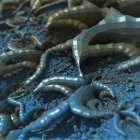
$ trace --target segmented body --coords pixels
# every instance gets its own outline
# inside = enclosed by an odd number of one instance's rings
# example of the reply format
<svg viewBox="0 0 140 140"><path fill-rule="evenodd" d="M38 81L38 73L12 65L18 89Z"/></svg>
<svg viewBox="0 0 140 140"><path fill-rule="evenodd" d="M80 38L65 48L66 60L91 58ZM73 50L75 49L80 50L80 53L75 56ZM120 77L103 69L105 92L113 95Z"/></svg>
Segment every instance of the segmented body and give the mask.
<svg viewBox="0 0 140 140"><path fill-rule="evenodd" d="M38 15L42 13L47 11L49 9L53 7L55 10L55 6L57 8L61 5L62 8L62 4L65 8L67 5L67 1L63 0L57 0L55 1L52 2L52 0L50 3L46 4L42 4L42 6L34 12L36 13L34 14Z"/></svg>
<svg viewBox="0 0 140 140"><path fill-rule="evenodd" d="M69 108L69 103L67 100L63 102L56 107L48 111L46 111L36 120L30 123L29 125L25 126L23 130L22 129L22 133L19 138L19 139L23 140L22 139L26 138L26 136L28 133L29 132L43 128L45 128L57 122L66 116L67 113ZM59 85L55 86L53 84L51 88L51 84L50 86L44 87L41 89L39 90L46 90L44 91L54 90L52 89L57 90L58 88L58 92L59 91L66 95L71 93L73 90L67 87ZM54 121L55 119L55 122Z"/></svg>
<svg viewBox="0 0 140 140"><path fill-rule="evenodd" d="M44 80L42 80L38 86L34 89L34 93L35 92L41 89L42 88L43 88L52 84L56 84L58 83L62 85L73 87L77 87L76 88L90 83L91 81L91 79L94 74L93 73L89 73L91 74L88 74L82 77L68 77L64 76L66 77L61 76L51 77L53 78L48 78Z"/></svg>
<svg viewBox="0 0 140 140"><path fill-rule="evenodd" d="M92 39L97 35L103 32L112 32L119 33L125 35L134 35L134 34L138 35L139 27L139 23L140 19L139 18L135 18L128 16L109 16L111 17L107 17L104 21L103 19L97 26L91 28L84 31L76 37L73 39L72 43L73 55L75 59L79 72L79 75L82 75L80 68L80 63L84 55L84 54L87 51L83 51L87 49L90 47L89 44L91 40ZM135 41L135 38L134 39Z"/></svg>
<svg viewBox="0 0 140 140"><path fill-rule="evenodd" d="M50 85L52 84L50 84L45 86L44 86L40 88L42 90L46 92L49 91L53 90L51 91L57 91L62 93L66 96L70 96L72 94L73 90L70 88L66 86L55 84Z"/></svg>
<svg viewBox="0 0 140 140"><path fill-rule="evenodd" d="M127 107L124 105L128 102L124 102L118 105L118 109L116 113L114 113L114 126L115 128L118 132L119 133L124 136L126 136L126 133L124 129L124 122L125 124L128 120L129 123L129 121L133 122L139 126L140 126L140 117L138 113L136 113L134 105L133 107Z"/></svg>
<svg viewBox="0 0 140 140"><path fill-rule="evenodd" d="M59 11L50 17L49 19L46 27L48 28L52 24L58 22L56 21L67 19L78 20L85 24L89 27L90 27L97 24L102 18L100 9L94 5L93 5L90 3L86 3L83 5L79 6L68 9L67 9L60 11ZM65 26L65 22L63 22L62 27L64 23ZM78 25L77 28L79 28Z"/></svg>
<svg viewBox="0 0 140 140"><path fill-rule="evenodd" d="M10 95L9 95L7 99L8 103L14 106L20 107L19 108L19 119L22 124L26 125L32 121L34 120L34 116L35 112L40 108L35 108L31 110L26 112L25 109L25 107L23 103L19 101L16 100L28 94L30 94L25 92L28 92L21 89L20 91L20 89L14 92Z"/></svg>
<svg viewBox="0 0 140 140"><path fill-rule="evenodd" d="M17 7L22 1L23 0L10 1L12 0L2 0L0 4L0 15L1 19L3 16L4 18L7 17L11 17L11 14Z"/></svg>
<svg viewBox="0 0 140 140"><path fill-rule="evenodd" d="M123 71L136 66L140 64L140 57L139 56L133 59L122 62L117 68L118 70Z"/></svg>
<svg viewBox="0 0 140 140"><path fill-rule="evenodd" d="M84 23L81 21L73 19L62 19L64 20L59 20L48 25L47 28L53 28L53 27L57 28L60 27L58 28L63 27L70 27L80 30L80 31L88 28L88 26Z"/></svg>
<svg viewBox="0 0 140 140"><path fill-rule="evenodd" d="M42 53L43 52L32 50L20 50L22 51L12 52L14 51L9 51L4 53L0 55L0 64L1 66L5 66L8 62L9 60L13 59L18 58L23 61L25 60L36 61L38 62L40 60L38 60ZM29 56L33 55L32 56L32 57Z"/></svg>
<svg viewBox="0 0 140 140"><path fill-rule="evenodd" d="M127 56L132 59L133 58L137 57L138 55L139 57L140 52L139 48L132 44L124 43L109 43L111 44L101 45L94 45L90 46L86 49L83 52L84 55L82 56L81 61L87 58L88 57L94 57L102 54L117 53L121 53Z"/></svg>
<svg viewBox="0 0 140 140"><path fill-rule="evenodd" d="M30 62L24 62L17 64L9 66L6 66L7 62L12 59L17 58L19 58L21 60L31 60L36 61L38 62L40 58L40 61L39 66L38 65L34 73L34 74L25 81L25 84L29 84L30 83L34 80L38 78L42 72L44 69L43 70L38 68L39 67L41 66L42 69L42 67L44 68L45 66L44 59L44 54L43 56L41 51L29 50L20 50L16 52L11 51L3 53L0 57L0 63L3 68L4 66L4 69L2 69L2 74L7 73L5 72L9 72L9 70L13 70L17 68L20 68L20 66L23 67L29 67L34 68L35 64L36 63Z"/></svg>
<svg viewBox="0 0 140 140"><path fill-rule="evenodd" d="M23 62L12 65L4 66L0 68L0 77L4 76L5 74L19 69L24 68L30 68L35 69L36 67L36 63L31 61L23 61Z"/></svg>
<svg viewBox="0 0 140 140"><path fill-rule="evenodd" d="M28 67L35 68L36 63L32 62L41 60L34 74L30 78L25 81L25 85L28 85L39 77L42 73L45 68L47 60L48 55L53 52L60 51L64 51L72 48L73 54L78 67L79 75L78 77L53 77L43 80L36 88L33 92L37 92L43 90L47 92L51 90L62 92L67 98L67 99L54 108L44 112L41 116L35 120L34 115L38 109L34 109L30 111L25 114L24 105L20 102L16 100L21 97L27 95L24 93L19 95L19 92L15 92L15 94L9 95L8 100L9 103L15 106L19 106L19 117L21 122L25 125L28 125L23 128L22 133L19 138L20 140L24 140L29 132L35 131L46 128L50 126L54 123L58 123L66 116L69 111L86 118L99 118L107 116L115 116L114 124L117 131L123 135L125 135L122 124L119 122L127 116L136 121L137 124L140 125L140 120L139 116L134 111L130 110L124 110L120 108L113 112L111 111L100 111L97 107L105 97L109 95L113 100L115 97L114 92L110 87L98 82L93 82L90 84L92 75L84 76L83 75L80 69L80 65L81 61L91 56L96 56L102 54L110 53L114 53L118 52L127 55L131 60L121 63L117 69L120 70L124 70L132 66L134 66L140 63L139 50L136 46L131 44L123 43L100 45L90 45L90 41L95 37L101 33L108 32L108 34L112 33L116 33L122 36L126 36L128 42L131 37L130 43L131 41L135 44L139 43L139 25L140 19L127 16L123 16L118 12L115 16L113 12L108 14L104 13L107 19L101 21L98 25L88 30L83 31L82 33L72 40L49 49L44 52L32 50L33 49L27 50L23 50L17 47L13 44L9 47L12 51L4 53L0 57L0 63L2 67L0 70L0 76L6 73L16 69L24 67ZM82 1L77 2L69 1L69 9L64 10L55 14L50 18L47 26L48 28L52 27L69 26L82 30L94 25L102 18L102 11L97 7L88 2L80 6L77 5L81 5ZM5 135L14 128L9 128L15 124L18 126L20 122L17 119L13 114L10 117L10 121L3 113L0 117L2 122L1 131L1 135ZM47 7L51 6L57 2L46 5L38 9L39 4L35 3L32 8L35 13L39 13ZM23 62L12 65L7 65L9 60L17 57L23 61ZM97 97L95 95L96 90L100 90L102 93ZM34 38L35 44L41 46L40 42ZM88 0L96 3L100 5L97 0ZM1 103L3 105L2 110L6 102L4 99ZM12 118L18 122L11 122ZM75 91L67 86L74 87ZM59 5L61 1L57 1ZM124 40L118 40L122 42ZM94 21L90 19L91 17ZM86 18L83 16L86 15ZM0 97L3 98L3 95ZM91 13L94 12L95 14ZM31 61L24 61L29 60Z"/></svg>
<svg viewBox="0 0 140 140"><path fill-rule="evenodd" d="M0 115L0 134L5 136L6 135L13 129L15 128L13 122L12 124L11 117L9 115L1 114Z"/></svg>
<svg viewBox="0 0 140 140"><path fill-rule="evenodd" d="M113 96L113 97L115 96L112 90L108 87L102 84L98 84L92 84L89 86L86 85L81 87L74 92L70 97L61 103L56 107L50 110L43 113L41 117L36 120L23 128L22 133L19 137L20 140L25 139L27 134L32 131L48 127L53 124L55 119L55 123L57 122L65 116L69 110L69 108L74 113L78 115L85 116L83 117L90 118L103 117L107 115L112 115L112 113L110 112L106 112L94 110L91 110L84 106L85 102L87 102L92 97L94 98L92 91L95 87L96 90L98 88L102 90L107 90L109 95ZM57 86L59 85L55 86L55 91L57 88L59 92L60 91L65 94L68 92L70 92L70 94L73 90L64 86ZM46 89L47 89L46 91L52 90L53 89L48 86L39 89L41 90L45 88Z"/></svg>

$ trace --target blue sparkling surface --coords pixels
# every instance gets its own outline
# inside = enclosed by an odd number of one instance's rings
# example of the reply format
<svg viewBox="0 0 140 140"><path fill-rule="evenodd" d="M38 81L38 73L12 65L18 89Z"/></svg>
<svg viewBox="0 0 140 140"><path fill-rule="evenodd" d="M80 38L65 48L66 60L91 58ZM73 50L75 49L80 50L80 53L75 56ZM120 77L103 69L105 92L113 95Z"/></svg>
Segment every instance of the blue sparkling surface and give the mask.
<svg viewBox="0 0 140 140"><path fill-rule="evenodd" d="M125 137L119 134L115 129L113 123L113 117L105 119L86 119L69 113L69 115L60 123L56 126L37 132L32 132L27 139L32 140L45 140L43 139L52 140L96 140L140 140L140 133L139 135L140 128L136 124L132 123L126 123L124 126L127 136ZM86 60L81 64L81 68L84 74L92 72L101 75L102 79L99 79L101 82L106 83L113 89L117 98L117 104L126 101L135 97L140 97L140 78L139 80L140 72L140 67L134 68L131 73L127 71L122 73L116 73L115 68L116 64L128 59L123 56L122 55L120 60L120 55L108 55L110 56L105 56L93 58L90 58ZM48 58L47 65L46 63L46 68L41 77L36 81L37 83L46 78L56 76L77 76L78 72L72 57L67 55L72 53L70 51L64 55L60 56L56 54L51 54ZM58 104L63 101L64 97L61 93L55 92L51 92L47 93L43 92L40 92L35 95L31 94L24 97L19 100L24 103L26 112L36 107L43 107L47 110L52 108ZM43 35L39 38L43 42L46 38L56 43L60 43L62 38L65 40L72 37L72 35L68 36L70 37L59 36L59 31L55 34L51 34L47 33L43 30L41 30L41 27L36 27L29 25L30 26L21 27L17 29L17 33L20 32L29 32L38 36ZM5 79L0 81L0 90L4 88L10 84L21 82L23 82L32 71L23 69L25 70L19 70L15 72L7 74L5 77ZM8 38L6 33L0 32L0 54L7 50L7 42L11 36L16 35L12 32L10 32ZM140 113L139 108L140 110L140 99L133 101L132 103L137 109L137 113ZM113 110L117 106L116 103L110 102L107 107L108 109ZM64 30L67 35L71 33ZM76 33L74 30L73 37ZM53 13L48 13L49 15Z"/></svg>

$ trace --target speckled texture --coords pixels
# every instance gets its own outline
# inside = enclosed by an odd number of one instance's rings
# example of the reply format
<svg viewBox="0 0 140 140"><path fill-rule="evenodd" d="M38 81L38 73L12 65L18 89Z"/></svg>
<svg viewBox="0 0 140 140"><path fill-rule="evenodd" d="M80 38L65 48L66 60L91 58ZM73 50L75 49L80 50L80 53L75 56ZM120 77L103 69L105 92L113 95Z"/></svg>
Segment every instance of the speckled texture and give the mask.
<svg viewBox="0 0 140 140"><path fill-rule="evenodd" d="M85 140L133 140L139 140L140 136L139 131L140 131L140 127L134 123L130 122L125 123L124 128L127 136L123 136L118 133L114 127L113 123L114 119L113 117L109 117L102 119L86 119L69 113L67 117L60 123L56 126L37 132L33 132L29 134L28 139L31 140L45 140L43 139L52 140L78 140L76 139ZM139 78L140 74L140 67L136 67L127 71L118 73L115 69L119 63L123 61L129 59L124 56L116 54L117 55L113 55L104 55L94 58L89 58L82 62L81 69L84 75L91 72L95 72L95 79L110 86L114 91L117 98L117 102L107 102L106 105L100 107L100 108L110 110L115 110L117 105L122 102L129 101L127 100L137 98L133 101L129 103L136 107L136 112L140 115L139 108L140 110L140 82ZM51 54L48 58L47 65L44 72L38 80L33 83L33 84L37 85L41 80L49 77L58 76L71 76L73 77L78 75L78 73L75 62L72 57L72 52L70 51L60 55L56 54ZM19 99L25 106L25 110L28 111L36 107L42 107L47 110L52 108L64 100L65 98L61 93L55 92L49 92L48 94L44 94L43 91L36 94L30 94L26 96ZM45 31L45 27L42 26L38 27L31 25L20 27L17 31L29 32L33 34L36 34L39 39L43 42L46 38L56 44L60 43L68 39L66 38L71 38L78 34L78 32L74 30L70 30L64 29L62 30L68 35L64 35L57 30L55 34L49 31ZM18 83L18 82L22 83L28 75L31 75L34 71L25 69L23 70L18 70L12 73L8 73L5 77L5 79L0 81L0 89L5 88L10 84ZM15 34L13 31L9 32L8 31L9 38L6 34L6 30L5 32L0 32L0 53L1 53L7 50L7 41L10 41L11 36ZM51 11L48 15L53 13Z"/></svg>

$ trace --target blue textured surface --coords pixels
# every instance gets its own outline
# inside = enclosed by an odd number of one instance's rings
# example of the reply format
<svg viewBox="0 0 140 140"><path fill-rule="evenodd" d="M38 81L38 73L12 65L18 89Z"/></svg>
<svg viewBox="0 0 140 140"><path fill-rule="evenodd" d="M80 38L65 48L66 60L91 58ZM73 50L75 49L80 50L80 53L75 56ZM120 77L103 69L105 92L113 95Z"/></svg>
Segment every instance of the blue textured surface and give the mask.
<svg viewBox="0 0 140 140"><path fill-rule="evenodd" d="M70 113L65 119L54 128L50 128L36 132L30 134L29 139L32 140L45 140L43 139L52 140L78 140L76 139L85 140L124 140L128 139L132 140L136 140L140 139L140 133L139 135L140 128L133 123L126 123L124 126L125 132L126 130L127 136L125 137L120 135L115 129L113 123L113 117L104 119L100 119L95 120L82 118L83 117L76 116ZM126 101L135 97L140 97L140 82L139 75L140 77L139 67L132 69L132 72L128 72L118 73L115 72L115 67L118 63L127 59L123 56L117 55L108 55L110 56L105 56L94 58L89 58L83 62L81 68L84 74L91 73L89 72L94 72L101 75L101 81L104 83L108 83L114 90L115 94L117 97L117 104L114 102L109 102L106 109L114 110L118 103ZM77 76L78 73L73 60L71 52L67 53L63 56L59 56L55 54L50 55L48 58L46 69L36 84L43 79L54 76L58 75L69 76ZM50 92L48 93L40 92L34 95L30 94L20 99L25 105L27 111L35 107L43 107L47 110L55 106L64 99L63 95L57 92ZM40 41L45 39L50 40L57 44L64 40L68 40L66 39L76 35L76 31L72 30L68 30L63 29L63 33L60 35L59 30L52 34L41 29L41 27L35 27L30 25L30 26L21 27L16 31L23 32L29 32L36 35L38 38L41 34ZM22 82L27 78L28 73L32 72L31 70L27 70L19 70L15 72L7 74L4 80L0 80L0 89L5 88L9 84L17 83ZM0 54L5 51L7 46L7 42L14 33L10 33L8 38L6 32L0 32ZM139 113L140 105L140 99L133 101L133 105L137 107L137 113ZM65 33L65 35L62 34Z"/></svg>

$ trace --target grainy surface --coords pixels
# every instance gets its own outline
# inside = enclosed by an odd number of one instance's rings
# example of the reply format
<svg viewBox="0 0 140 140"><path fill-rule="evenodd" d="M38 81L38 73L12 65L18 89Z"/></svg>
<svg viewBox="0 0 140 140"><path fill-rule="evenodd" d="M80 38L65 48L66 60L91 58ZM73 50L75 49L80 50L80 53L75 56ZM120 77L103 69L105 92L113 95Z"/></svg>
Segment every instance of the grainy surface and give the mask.
<svg viewBox="0 0 140 140"><path fill-rule="evenodd" d="M79 139L84 140L130 140L140 140L140 127L132 122L128 122L124 123L124 129L126 133L126 137L119 134L114 127L113 122L114 118L110 117L102 119L88 119L77 116L69 112L69 115L54 128L53 127L37 132L31 132L27 139L34 140L45 140L43 139L52 140L75 140ZM84 75L88 73L93 72L97 75L97 80L110 86L114 91L117 98L117 102L107 102L106 105L99 107L105 110L115 110L117 105L122 102L128 101L130 98L135 100L131 102L134 107L135 105L135 111L140 115L139 108L140 110L140 78L139 80L140 72L140 67L136 67L128 71L117 73L115 69L119 63L129 58L119 54L114 55L108 54L110 55L103 55L95 58L89 58L82 62L81 69ZM18 33L30 33L36 36L41 42L48 41L58 44L76 36L79 32L73 29L63 28L62 29L46 30L45 25L47 21L48 16L60 9L62 9L66 6L62 5L55 6L46 11L45 14L42 14L43 20L42 24L40 26L36 26L30 23L19 27L15 30L8 30L0 31L0 53L7 51L7 46L10 41L14 38L18 37ZM46 67L42 75L31 85L37 85L41 80L49 77L58 76L69 76L73 77L78 75L78 73L75 62L72 56L72 50L62 54L53 53L49 56L47 62ZM46 95L43 91L36 94L30 94L26 96L19 99L25 106L25 110L28 111L36 107L44 107L45 111L52 108L64 100L65 98L61 93L55 92L50 92ZM33 69L21 69L16 71L6 74L4 78L0 80L0 90L1 90L12 84L21 83L30 75L33 73ZM11 63L19 62L16 59L11 61ZM0 30L4 28L2 26L0 23ZM27 7L27 11L29 10ZM133 98L138 97L135 99Z"/></svg>

